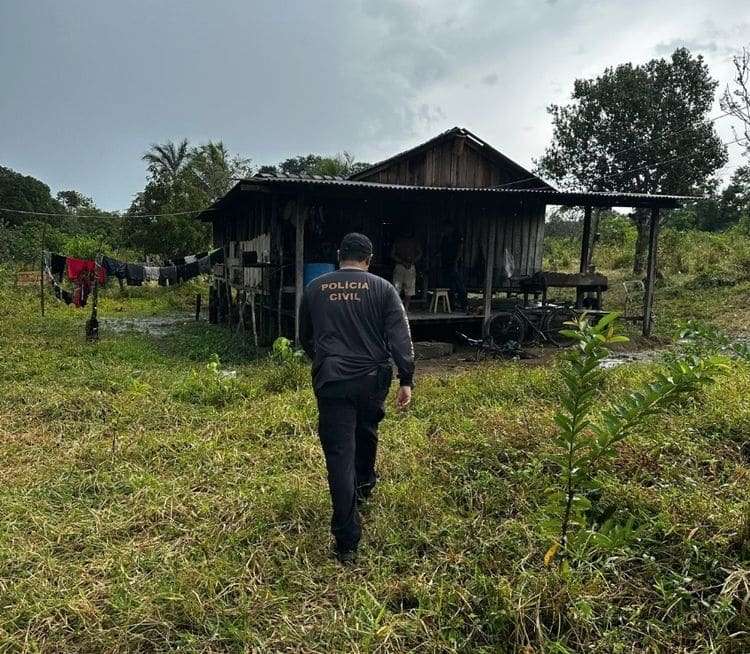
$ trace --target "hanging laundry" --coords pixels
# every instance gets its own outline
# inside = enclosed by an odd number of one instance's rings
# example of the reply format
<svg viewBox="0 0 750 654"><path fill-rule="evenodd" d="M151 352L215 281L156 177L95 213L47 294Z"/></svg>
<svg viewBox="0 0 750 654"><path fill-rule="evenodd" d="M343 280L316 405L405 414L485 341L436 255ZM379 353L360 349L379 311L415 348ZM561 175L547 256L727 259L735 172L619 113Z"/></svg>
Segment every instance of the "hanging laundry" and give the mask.
<svg viewBox="0 0 750 654"><path fill-rule="evenodd" d="M188 280L196 277L200 274L199 265L196 260L195 262L187 263L184 267L184 274L183 279Z"/></svg>
<svg viewBox="0 0 750 654"><path fill-rule="evenodd" d="M199 260L203 258L208 256L209 253L206 251L195 255L196 260Z"/></svg>
<svg viewBox="0 0 750 654"><path fill-rule="evenodd" d="M71 293L64 289L52 278L53 295L58 299L64 302L69 306L73 301L73 297ZM51 270L50 273L51 276Z"/></svg>
<svg viewBox="0 0 750 654"><path fill-rule="evenodd" d="M75 287L73 292L72 299L72 303L78 308L86 306L87 300L90 293L90 285L86 284L80 284Z"/></svg>
<svg viewBox="0 0 750 654"><path fill-rule="evenodd" d="M210 259L208 255L202 257L198 259L199 271L202 274L206 274L211 272L211 266Z"/></svg>
<svg viewBox="0 0 750 654"><path fill-rule="evenodd" d="M184 257L180 257L182 258L176 258L171 262L176 266L181 266L185 264L186 262Z"/></svg>
<svg viewBox="0 0 750 654"><path fill-rule="evenodd" d="M219 248L209 253L209 260L212 265L222 263L224 262L224 252L223 248Z"/></svg>
<svg viewBox="0 0 750 654"><path fill-rule="evenodd" d="M159 273L159 267L151 266L145 266L144 271L145 281L159 281L160 274Z"/></svg>
<svg viewBox="0 0 750 654"><path fill-rule="evenodd" d="M171 286L176 284L178 281L178 274L176 266L166 266L159 268L159 279L158 281L160 286L166 286L167 284Z"/></svg>
<svg viewBox="0 0 750 654"><path fill-rule="evenodd" d="M145 270L144 265L138 264L126 263L126 274L127 284L131 286L141 286L145 278Z"/></svg>
<svg viewBox="0 0 750 654"><path fill-rule="evenodd" d="M127 278L127 263L105 256L102 260L102 265L108 275L113 276L121 280Z"/></svg>
<svg viewBox="0 0 750 654"><path fill-rule="evenodd" d="M106 280L106 272L103 267L97 266L95 260L85 260L67 257L67 275L70 280L74 282L78 281L82 274L88 273L87 278L89 282L93 280L93 275L95 271L98 278L99 284L103 285Z"/></svg>
<svg viewBox="0 0 750 654"><path fill-rule="evenodd" d="M62 275L65 271L66 265L66 258L58 254L52 253L51 252L49 265L52 275L56 275L58 279L61 279Z"/></svg>
<svg viewBox="0 0 750 654"><path fill-rule="evenodd" d="M198 260L197 259L196 255L186 255L184 259L185 264L193 263Z"/></svg>

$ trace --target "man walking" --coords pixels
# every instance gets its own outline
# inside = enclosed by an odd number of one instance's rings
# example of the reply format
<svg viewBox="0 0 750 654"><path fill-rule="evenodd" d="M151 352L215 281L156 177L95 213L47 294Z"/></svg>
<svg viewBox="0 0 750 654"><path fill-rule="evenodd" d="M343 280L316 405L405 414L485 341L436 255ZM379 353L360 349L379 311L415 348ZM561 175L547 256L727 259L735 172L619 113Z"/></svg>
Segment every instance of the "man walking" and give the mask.
<svg viewBox="0 0 750 654"><path fill-rule="evenodd" d="M368 498L376 483L375 464L379 424L384 416L384 404L392 379L391 356L396 364L400 382L396 403L399 408L405 408L410 403L414 369L414 355L407 318L397 292L389 282L368 272L373 250L371 240L362 234L352 233L343 237L338 253L340 270L314 279L305 289L301 310L301 338L304 349L313 362L312 373L319 414L319 434L325 457L333 509L331 524L337 558L344 563L354 562L361 533L360 518L357 505Z"/></svg>

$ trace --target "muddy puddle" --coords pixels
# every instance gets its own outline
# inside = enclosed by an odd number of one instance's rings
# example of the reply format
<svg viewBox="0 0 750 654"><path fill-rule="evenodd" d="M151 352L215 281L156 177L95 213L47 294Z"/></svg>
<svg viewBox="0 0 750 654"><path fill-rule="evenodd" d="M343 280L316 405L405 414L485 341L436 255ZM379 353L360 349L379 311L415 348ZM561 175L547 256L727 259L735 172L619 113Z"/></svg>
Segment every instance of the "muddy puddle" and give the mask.
<svg viewBox="0 0 750 654"><path fill-rule="evenodd" d="M602 368L607 369L630 363L646 363L651 362L659 358L666 350L660 349L658 350L647 350L631 352L625 352L617 353L603 359L600 364Z"/></svg>
<svg viewBox="0 0 750 654"><path fill-rule="evenodd" d="M99 320L100 333L110 332L115 333L137 332L156 337L167 336L183 326L194 321L194 317L188 314L148 317L108 318L103 318Z"/></svg>

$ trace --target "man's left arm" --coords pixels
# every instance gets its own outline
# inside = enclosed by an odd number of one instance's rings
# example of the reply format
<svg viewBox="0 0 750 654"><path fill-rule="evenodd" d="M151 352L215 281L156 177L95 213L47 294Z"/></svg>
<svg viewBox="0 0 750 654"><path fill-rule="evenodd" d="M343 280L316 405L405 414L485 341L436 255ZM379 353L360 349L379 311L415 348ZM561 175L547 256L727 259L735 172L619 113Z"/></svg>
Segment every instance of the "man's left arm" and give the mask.
<svg viewBox="0 0 750 654"><path fill-rule="evenodd" d="M396 365L400 382L399 394L397 399L399 406L404 407L410 402L415 367L413 346L407 317L402 303L395 289L389 285L387 291L387 295L385 299L385 330L391 355Z"/></svg>

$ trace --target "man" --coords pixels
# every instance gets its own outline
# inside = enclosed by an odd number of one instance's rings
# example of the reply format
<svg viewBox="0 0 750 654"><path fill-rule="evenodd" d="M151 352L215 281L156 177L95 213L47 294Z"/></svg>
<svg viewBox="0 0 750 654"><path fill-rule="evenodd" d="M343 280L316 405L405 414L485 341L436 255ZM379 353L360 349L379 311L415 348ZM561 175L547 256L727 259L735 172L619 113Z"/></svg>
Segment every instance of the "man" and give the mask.
<svg viewBox="0 0 750 654"><path fill-rule="evenodd" d="M395 263L393 274L393 284L399 294L403 294L403 302L405 310L409 310L410 302L416 291L416 263L421 259L422 251L420 244L414 237L413 230L410 229L398 237L394 243L391 253L391 257Z"/></svg>
<svg viewBox="0 0 750 654"><path fill-rule="evenodd" d="M301 310L301 338L304 349L313 361L312 374L319 413L319 434L326 461L333 512L331 524L337 558L343 563L354 563L361 534L360 518L357 505L368 498L376 483L375 464L378 426L384 415L384 404L392 379L390 356L397 366L400 382L395 404L402 409L410 403L414 369L414 354L406 315L396 290L389 282L368 272L373 250L371 240L362 234L350 233L343 238L338 253L340 270L315 278L305 289Z"/></svg>
<svg viewBox="0 0 750 654"><path fill-rule="evenodd" d="M443 225L443 232L440 245L440 261L442 282L453 292L453 309L463 312L467 310L467 295L460 270L463 245L463 237L459 230L448 220Z"/></svg>

